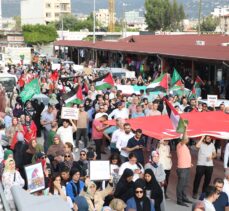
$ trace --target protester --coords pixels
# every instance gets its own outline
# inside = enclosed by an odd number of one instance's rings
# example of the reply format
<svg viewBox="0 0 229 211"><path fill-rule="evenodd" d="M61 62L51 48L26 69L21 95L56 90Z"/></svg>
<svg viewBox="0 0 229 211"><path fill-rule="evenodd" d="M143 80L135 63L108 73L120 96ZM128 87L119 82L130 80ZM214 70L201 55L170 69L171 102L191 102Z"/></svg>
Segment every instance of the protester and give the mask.
<svg viewBox="0 0 229 211"><path fill-rule="evenodd" d="M52 123L55 119L55 117L53 113L53 106L49 104L48 107L48 109L42 113L40 124L41 122L41 124L44 128L44 151L47 152L48 150L49 145L48 136L51 129Z"/></svg>
<svg viewBox="0 0 229 211"><path fill-rule="evenodd" d="M158 148L158 152L160 156L159 157L159 163L163 164L162 165L166 175L164 187L165 198L168 199L167 193L167 189L168 187L170 174L172 166L172 156L170 151L169 140L162 140Z"/></svg>
<svg viewBox="0 0 229 211"><path fill-rule="evenodd" d="M228 203L229 203L227 194L224 192L223 191L224 183L223 179L219 178L215 178L213 184L214 186L217 190L219 194L219 196L213 203L214 206L216 211L222 211L226 210L227 205L228 207ZM199 199L202 200L204 200L206 193L202 193Z"/></svg>
<svg viewBox="0 0 229 211"><path fill-rule="evenodd" d="M134 193L134 187L133 176L134 174L132 170L130 169L125 169L122 175L119 180L114 193L114 197L123 200L125 203L129 198L133 197Z"/></svg>
<svg viewBox="0 0 229 211"><path fill-rule="evenodd" d="M193 198L197 200L197 196L199 185L203 175L204 175L204 182L202 190L202 192L205 192L205 188L208 187L211 181L211 179L213 171L213 160L216 156L216 152L215 147L211 140L211 137L207 136L202 136L202 137L196 145L196 148L199 149L197 163L196 169L196 173L193 186Z"/></svg>
<svg viewBox="0 0 229 211"><path fill-rule="evenodd" d="M161 211L161 207L160 207L163 200L163 193L161 188L157 181L155 176L152 170L150 169L146 169L145 172L144 177L146 185L146 194L149 198L154 200L154 203L155 211Z"/></svg>
<svg viewBox="0 0 229 211"><path fill-rule="evenodd" d="M141 129L137 129L135 132L135 136L130 139L129 140L127 144L127 150L128 152L132 152L136 155L138 162L142 164L144 167L144 156L145 140L144 140L142 135L142 131Z"/></svg>
<svg viewBox="0 0 229 211"><path fill-rule="evenodd" d="M82 140L84 144L85 149L86 148L88 144L88 133L87 129L89 118L88 119L88 114L85 110L84 112L84 105L82 104L80 105L79 106L79 114L77 122L77 127L76 136L75 141L76 139L76 145L75 143L76 148L79 148L79 141L82 137L83 140Z"/></svg>
<svg viewBox="0 0 229 211"><path fill-rule="evenodd" d="M131 127L129 123L125 123L124 126L124 132L120 133L116 142L116 148L119 150L122 162L126 162L128 159L128 153L129 155L127 147L128 142L134 135L131 131Z"/></svg>
<svg viewBox="0 0 229 211"><path fill-rule="evenodd" d="M216 210L213 205L213 204L217 199L219 197L219 193L215 187L213 186L208 186L206 189L205 197L203 203L204 201L205 209L205 210L210 211L214 211Z"/></svg>
<svg viewBox="0 0 229 211"><path fill-rule="evenodd" d="M113 186L112 180L109 181L108 185L105 189L101 191L97 190L96 184L88 179L86 179L85 182L85 192L84 190L79 194L82 196L84 196L88 204L89 208L88 210L91 211L98 210L102 210L103 204L104 204L104 200L107 195L111 194L112 190L113 190L112 186Z"/></svg>
<svg viewBox="0 0 229 211"><path fill-rule="evenodd" d="M53 174L52 179L52 183L49 190L49 193L53 195L60 195L62 199L64 199L68 204L70 209L76 210L72 208L74 207L74 206L72 201L70 197L68 196L66 196L66 191L65 186L62 186L61 183L61 178L60 174L56 173L57 174Z"/></svg>
<svg viewBox="0 0 229 211"><path fill-rule="evenodd" d="M96 152L98 161L99 160L101 159L101 147L102 145L103 131L109 126L105 125L104 124L104 123L107 119L108 117L105 115L102 116L94 120L92 126L92 139L94 140L96 147Z"/></svg>
<svg viewBox="0 0 229 211"><path fill-rule="evenodd" d="M62 142L64 145L66 142L70 142L74 147L75 145L73 139L73 133L77 131L77 128L74 122L70 119L71 120L64 119L63 121L63 125L60 127L58 129L56 133L58 135L59 135Z"/></svg>
<svg viewBox="0 0 229 211"><path fill-rule="evenodd" d="M72 170L71 168L70 174L70 178L71 178L70 182L68 182L66 186L66 190L67 196L69 196L71 198L72 202L74 202L77 195L78 196L80 194L84 187L84 182L80 180L80 171L78 169L74 168Z"/></svg>
<svg viewBox="0 0 229 211"><path fill-rule="evenodd" d="M155 210L151 200L146 196L145 185L144 180L140 179L136 180L134 186L134 190L135 192L134 197L130 198L126 203L127 203L127 205L126 209L129 210L131 209L136 210L153 211Z"/></svg>
<svg viewBox="0 0 229 211"><path fill-rule="evenodd" d="M131 152L128 157L129 161L125 162L120 166L119 171L119 175L120 177L123 173L125 169L130 169L134 172L133 181L135 181L140 178L142 178L144 173L144 169L142 165L138 162L137 157L133 152Z"/></svg>
<svg viewBox="0 0 229 211"><path fill-rule="evenodd" d="M23 178L22 178L20 174L16 169L15 162L12 158L8 158L5 163L5 167L4 170L2 177L2 183L4 188L4 192L7 202L8 202L11 209L16 209L14 202L14 201L11 190L12 186L18 186L22 188L24 186L25 182Z"/></svg>
<svg viewBox="0 0 229 211"><path fill-rule="evenodd" d="M187 146L189 140L187 136L187 132L185 130L185 132L180 143L177 144L177 157L178 161L177 168L177 173L178 179L176 191L177 195L177 204L179 205L188 207L189 206L185 203L192 203L188 198L186 194L186 191L189 179L190 171L190 169L192 165L191 160L191 156L189 148Z"/></svg>

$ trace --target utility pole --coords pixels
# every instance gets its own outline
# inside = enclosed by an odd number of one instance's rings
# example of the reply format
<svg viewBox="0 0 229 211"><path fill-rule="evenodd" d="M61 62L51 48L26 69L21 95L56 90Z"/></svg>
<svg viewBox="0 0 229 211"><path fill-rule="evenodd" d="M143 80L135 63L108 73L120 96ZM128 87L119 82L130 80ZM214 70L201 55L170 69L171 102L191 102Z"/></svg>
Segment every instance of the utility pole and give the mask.
<svg viewBox="0 0 229 211"><path fill-rule="evenodd" d="M94 13L96 13L95 9L96 11L95 4L95 0L94 0L93 13L93 44L95 44L95 29L96 23L95 18L96 20L96 14Z"/></svg>
<svg viewBox="0 0 229 211"><path fill-rule="evenodd" d="M202 0L199 0L199 8L198 21L198 33L200 36L201 30L201 20L202 6Z"/></svg>

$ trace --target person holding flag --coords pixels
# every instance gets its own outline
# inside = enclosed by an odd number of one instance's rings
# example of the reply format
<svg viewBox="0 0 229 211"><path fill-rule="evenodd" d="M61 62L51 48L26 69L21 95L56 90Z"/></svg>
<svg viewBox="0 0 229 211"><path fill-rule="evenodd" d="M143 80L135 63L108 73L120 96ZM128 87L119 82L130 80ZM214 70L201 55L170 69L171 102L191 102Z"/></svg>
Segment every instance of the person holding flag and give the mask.
<svg viewBox="0 0 229 211"><path fill-rule="evenodd" d="M189 143L189 139L187 133L187 126L188 122L186 120L182 119L178 112L176 110L168 100L164 97L163 100L165 101L168 115L171 121L173 126L177 133L183 133L183 135L180 141L177 145L176 151L177 153L177 172L178 180L176 189L177 199L177 203L178 205L187 207L189 206L185 203L193 203L188 198L186 194L186 189L188 184L190 173L190 169L192 166L192 160L190 151L187 145Z"/></svg>

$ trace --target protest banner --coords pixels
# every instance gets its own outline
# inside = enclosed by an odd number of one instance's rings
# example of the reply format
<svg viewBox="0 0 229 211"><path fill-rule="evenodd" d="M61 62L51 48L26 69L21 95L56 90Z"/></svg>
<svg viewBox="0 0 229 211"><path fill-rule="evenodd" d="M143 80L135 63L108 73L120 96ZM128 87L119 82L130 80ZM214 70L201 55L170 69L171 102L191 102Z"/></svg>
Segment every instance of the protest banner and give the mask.
<svg viewBox="0 0 229 211"><path fill-rule="evenodd" d="M33 193L37 191L45 189L45 182L43 170L42 165L40 162L35 164L24 166L27 180L28 191L29 189L30 193Z"/></svg>
<svg viewBox="0 0 229 211"><path fill-rule="evenodd" d="M95 160L97 161L90 161L89 166L89 174L90 180L95 181L109 180L111 176L110 171L110 162L106 160L107 161L99 161Z"/></svg>
<svg viewBox="0 0 229 211"><path fill-rule="evenodd" d="M61 119L67 119L78 120L79 111L78 108L72 107L74 108L70 107L62 107L61 114Z"/></svg>
<svg viewBox="0 0 229 211"><path fill-rule="evenodd" d="M218 96L216 95L207 95L207 97L208 105L212 106L216 106L218 98Z"/></svg>

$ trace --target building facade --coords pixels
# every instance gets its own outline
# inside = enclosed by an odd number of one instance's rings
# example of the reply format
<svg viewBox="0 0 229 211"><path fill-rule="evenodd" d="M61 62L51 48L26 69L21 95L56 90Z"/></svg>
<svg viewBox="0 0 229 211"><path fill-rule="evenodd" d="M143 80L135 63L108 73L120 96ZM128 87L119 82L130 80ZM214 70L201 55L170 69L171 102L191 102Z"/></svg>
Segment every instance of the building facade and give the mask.
<svg viewBox="0 0 229 211"><path fill-rule="evenodd" d="M22 25L29 24L48 24L49 22L58 21L60 20L62 15L69 14L71 13L71 0L21 0L21 17Z"/></svg>
<svg viewBox="0 0 229 211"><path fill-rule="evenodd" d="M213 15L214 17L218 17L223 16L227 14L229 14L229 6L225 6L223 7L219 7L215 8L213 12L210 14Z"/></svg>
<svg viewBox="0 0 229 211"><path fill-rule="evenodd" d="M100 23L102 27L108 27L110 17L109 10L107 9L99 9L96 13L96 19L98 22L99 23Z"/></svg>
<svg viewBox="0 0 229 211"><path fill-rule="evenodd" d="M222 33L224 33L228 34L229 32L229 13L226 15L224 15L220 17L220 29Z"/></svg>

